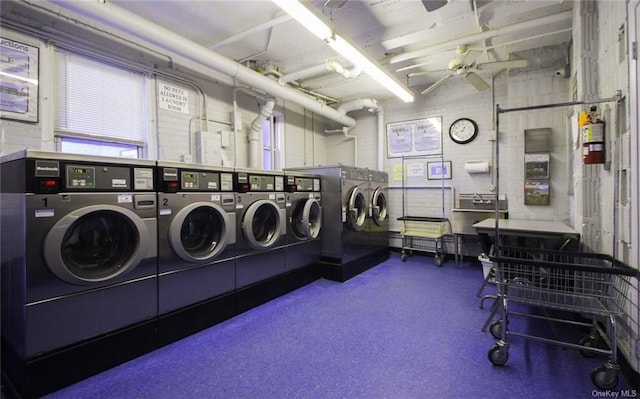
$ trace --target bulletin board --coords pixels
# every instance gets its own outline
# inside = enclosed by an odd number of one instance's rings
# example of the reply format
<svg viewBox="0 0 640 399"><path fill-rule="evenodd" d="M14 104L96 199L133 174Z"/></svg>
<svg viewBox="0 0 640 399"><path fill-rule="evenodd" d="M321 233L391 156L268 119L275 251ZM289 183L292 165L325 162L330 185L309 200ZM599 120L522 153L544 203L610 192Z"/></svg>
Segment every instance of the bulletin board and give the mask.
<svg viewBox="0 0 640 399"><path fill-rule="evenodd" d="M387 140L388 158L417 156L436 155L442 154L442 117L432 117L428 118L390 123L387 124Z"/></svg>

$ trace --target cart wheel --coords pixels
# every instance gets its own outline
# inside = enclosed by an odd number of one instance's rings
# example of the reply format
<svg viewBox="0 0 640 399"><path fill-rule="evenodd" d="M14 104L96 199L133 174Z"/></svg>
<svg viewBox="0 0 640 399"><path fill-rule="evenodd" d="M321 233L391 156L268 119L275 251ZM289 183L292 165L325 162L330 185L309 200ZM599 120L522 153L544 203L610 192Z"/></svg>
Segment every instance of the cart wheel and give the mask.
<svg viewBox="0 0 640 399"><path fill-rule="evenodd" d="M442 266L443 264L443 255L438 253L439 254L436 254L434 258L435 264L437 266Z"/></svg>
<svg viewBox="0 0 640 399"><path fill-rule="evenodd" d="M492 336L497 339L501 339L502 337L502 320L497 320L492 323L491 324L489 330Z"/></svg>
<svg viewBox="0 0 640 399"><path fill-rule="evenodd" d="M494 344L490 349L488 353L488 357L491 363L495 365L500 366L504 365L508 360L509 355L508 354L508 348L504 347L497 344Z"/></svg>
<svg viewBox="0 0 640 399"><path fill-rule="evenodd" d="M585 336L579 341L579 345L590 348L595 348L597 345L597 339L591 336ZM593 358L599 355L595 352L587 350L580 350L581 355L586 358Z"/></svg>
<svg viewBox="0 0 640 399"><path fill-rule="evenodd" d="M606 390L612 389L616 387L618 383L618 377L615 369L603 365L596 368L591 372L591 380L593 384L597 387L601 389Z"/></svg>

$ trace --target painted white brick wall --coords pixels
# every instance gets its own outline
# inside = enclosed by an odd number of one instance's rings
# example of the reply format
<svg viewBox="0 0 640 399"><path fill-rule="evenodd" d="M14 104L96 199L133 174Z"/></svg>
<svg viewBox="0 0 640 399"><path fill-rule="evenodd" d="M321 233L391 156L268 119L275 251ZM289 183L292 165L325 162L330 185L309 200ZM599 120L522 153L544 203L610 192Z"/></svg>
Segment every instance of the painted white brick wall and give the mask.
<svg viewBox="0 0 640 399"><path fill-rule="evenodd" d="M599 96L603 98L612 97L618 89L624 94L628 94L628 57L624 56L624 60L620 63L619 29L625 25L626 19L626 2L598 2L598 29L600 33L598 37L598 82ZM601 211L600 220L601 231L600 240L600 251L607 253L613 253L614 243L614 208L616 199L614 197L614 186L616 179L613 172L616 166L614 164L610 170L605 170L604 166L599 166L600 198ZM617 124L614 103L601 104L598 109L604 117L607 124L605 132L607 141L607 159L612 160L613 153L612 138L615 138ZM627 226L628 221L619 216L618 222L623 226ZM623 48L627 49L625 40ZM612 161L618 162L618 158Z"/></svg>

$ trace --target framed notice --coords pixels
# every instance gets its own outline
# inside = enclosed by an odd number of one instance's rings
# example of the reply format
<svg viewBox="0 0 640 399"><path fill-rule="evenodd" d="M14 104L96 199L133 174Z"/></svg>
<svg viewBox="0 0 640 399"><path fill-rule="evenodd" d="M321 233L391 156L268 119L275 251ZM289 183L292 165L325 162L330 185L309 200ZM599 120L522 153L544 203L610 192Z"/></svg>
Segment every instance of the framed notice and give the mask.
<svg viewBox="0 0 640 399"><path fill-rule="evenodd" d="M441 161L436 162L427 162L427 179L429 180L448 179L452 179L451 166L451 161Z"/></svg>
<svg viewBox="0 0 640 399"><path fill-rule="evenodd" d="M428 155L438 155L442 154L442 117L431 117L422 119L391 123L387 123L387 146L389 158L398 157Z"/></svg>
<svg viewBox="0 0 640 399"><path fill-rule="evenodd" d="M39 48L9 39L4 37L0 37L0 117L4 119L10 119L34 123L38 123L38 110Z"/></svg>

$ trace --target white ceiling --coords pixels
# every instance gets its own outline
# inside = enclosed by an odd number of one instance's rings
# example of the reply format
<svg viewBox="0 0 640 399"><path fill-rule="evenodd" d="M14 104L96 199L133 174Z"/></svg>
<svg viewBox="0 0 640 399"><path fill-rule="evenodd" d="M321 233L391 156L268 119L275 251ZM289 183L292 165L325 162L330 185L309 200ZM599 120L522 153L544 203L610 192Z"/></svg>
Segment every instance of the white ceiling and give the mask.
<svg viewBox="0 0 640 399"><path fill-rule="evenodd" d="M446 71L449 61L456 56L456 46L463 44L476 51L475 63L527 58L528 68L508 70L513 73L544 68L560 68L566 63L571 34L571 11L574 0L449 0L447 4L435 11L428 12L421 0L312 0L305 3L333 23L337 32L350 39L417 95L432 83L450 73ZM352 66L334 53L328 45L310 33L296 21L288 18L280 8L269 0L156 0L107 0L169 29L226 57L256 69L273 71L276 75L288 74L323 64L326 59L337 60L346 67ZM386 99L394 96L363 74L353 78L346 78L334 72L325 72L291 83L338 101L360 98ZM554 22L526 28L523 22L561 13ZM485 79L501 71L475 71ZM422 73L408 78L408 74L432 70L440 72ZM483 40L477 35L483 32L492 32L483 36L494 36ZM476 90L468 85L468 90Z"/></svg>

